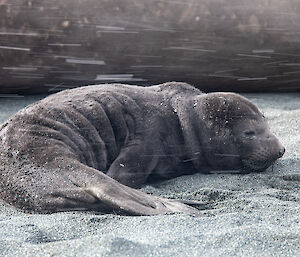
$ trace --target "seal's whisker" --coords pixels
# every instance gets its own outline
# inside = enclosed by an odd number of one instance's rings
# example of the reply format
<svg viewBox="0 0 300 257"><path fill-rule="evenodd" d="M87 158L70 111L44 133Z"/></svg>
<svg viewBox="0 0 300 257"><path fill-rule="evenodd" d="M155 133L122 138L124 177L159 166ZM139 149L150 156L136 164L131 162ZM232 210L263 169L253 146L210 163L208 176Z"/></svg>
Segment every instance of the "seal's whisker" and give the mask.
<svg viewBox="0 0 300 257"><path fill-rule="evenodd" d="M222 174L237 173L241 173L241 171L239 170L213 170L211 171L210 172L210 173L215 174Z"/></svg>
<svg viewBox="0 0 300 257"><path fill-rule="evenodd" d="M139 156L143 156L147 157L145 156L154 157L166 157L170 156L171 157L176 156L180 156L177 154L144 154Z"/></svg>
<svg viewBox="0 0 300 257"><path fill-rule="evenodd" d="M240 155L234 154L213 154L216 156L220 156L233 157L240 157Z"/></svg>
<svg viewBox="0 0 300 257"><path fill-rule="evenodd" d="M199 159L197 158L189 158L191 159L186 159L181 162L188 162Z"/></svg>

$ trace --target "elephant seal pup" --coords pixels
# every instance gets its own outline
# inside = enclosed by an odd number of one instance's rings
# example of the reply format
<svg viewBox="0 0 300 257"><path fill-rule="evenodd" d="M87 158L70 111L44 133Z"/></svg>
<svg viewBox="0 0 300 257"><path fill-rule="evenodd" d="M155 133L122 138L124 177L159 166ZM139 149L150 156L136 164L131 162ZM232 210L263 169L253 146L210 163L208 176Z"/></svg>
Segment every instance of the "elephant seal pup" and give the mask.
<svg viewBox="0 0 300 257"><path fill-rule="evenodd" d="M102 212L115 212L136 215L151 215L169 212L180 212L193 213L197 211L191 207L178 201L165 199L149 195L131 187L139 187L150 179L166 179L186 174L201 172L207 173L222 170L247 172L262 171L283 155L284 149L276 137L270 132L265 119L256 106L240 95L229 93L213 93L205 94L190 85L183 83L172 82L149 87L130 86L121 84L88 86L64 91L50 96L25 108L17 113L0 127L0 196L6 202L24 210L45 213L72 210L92 210Z"/></svg>

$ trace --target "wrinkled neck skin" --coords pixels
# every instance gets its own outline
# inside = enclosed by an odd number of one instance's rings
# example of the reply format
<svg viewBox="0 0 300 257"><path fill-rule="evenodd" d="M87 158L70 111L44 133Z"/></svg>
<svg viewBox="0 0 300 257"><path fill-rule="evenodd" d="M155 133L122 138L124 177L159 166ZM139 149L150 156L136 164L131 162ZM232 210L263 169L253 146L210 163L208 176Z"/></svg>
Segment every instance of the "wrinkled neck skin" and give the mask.
<svg viewBox="0 0 300 257"><path fill-rule="evenodd" d="M184 143L185 155L182 161L186 163L192 163L192 164L196 172L208 173L211 168L210 165L206 160L205 147L206 142L203 140L208 132L204 122L202 123L201 114L195 112L195 107L196 101L195 97L187 97L186 94L179 94L171 98L171 105L174 111L177 115L181 130L182 134L182 140Z"/></svg>

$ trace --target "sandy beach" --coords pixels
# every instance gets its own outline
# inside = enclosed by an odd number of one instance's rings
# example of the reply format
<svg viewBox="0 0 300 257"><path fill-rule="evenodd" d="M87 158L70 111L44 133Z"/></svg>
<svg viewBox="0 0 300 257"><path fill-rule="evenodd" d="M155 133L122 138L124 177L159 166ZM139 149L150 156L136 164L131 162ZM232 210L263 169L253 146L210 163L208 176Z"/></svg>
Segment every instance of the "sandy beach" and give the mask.
<svg viewBox="0 0 300 257"><path fill-rule="evenodd" d="M147 256L300 256L300 94L269 94L244 94L261 109L267 118L272 131L279 137L286 150L285 155L265 172L244 175L236 174L197 174L189 176L184 176L155 184L143 186L143 191L169 198L175 198L197 200L204 203L200 206L201 212L199 217L190 216L185 214L171 214L148 217L144 216L136 217L112 215L104 215L88 212L75 212L57 213L49 215L25 214L0 201L0 256ZM7 118L18 110L44 96L26 96L24 97L0 97L0 123L4 122Z"/></svg>

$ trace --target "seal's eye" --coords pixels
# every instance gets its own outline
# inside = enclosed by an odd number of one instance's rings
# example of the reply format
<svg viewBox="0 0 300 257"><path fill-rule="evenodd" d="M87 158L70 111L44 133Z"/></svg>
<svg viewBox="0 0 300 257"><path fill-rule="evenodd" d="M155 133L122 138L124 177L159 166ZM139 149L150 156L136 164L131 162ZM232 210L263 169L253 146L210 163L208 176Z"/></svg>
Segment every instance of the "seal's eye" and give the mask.
<svg viewBox="0 0 300 257"><path fill-rule="evenodd" d="M245 131L244 133L245 137L249 138L250 139L254 139L255 137L255 132L253 131Z"/></svg>

